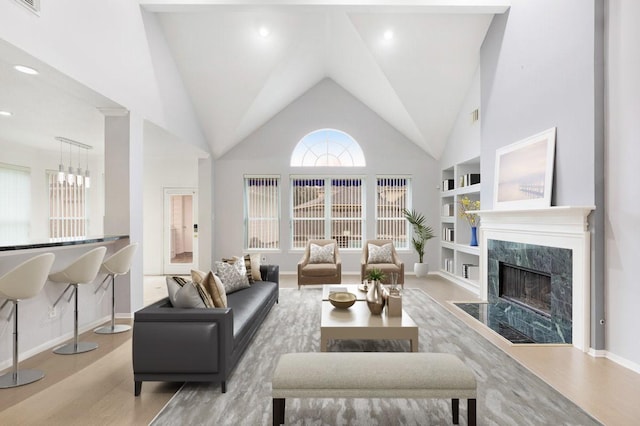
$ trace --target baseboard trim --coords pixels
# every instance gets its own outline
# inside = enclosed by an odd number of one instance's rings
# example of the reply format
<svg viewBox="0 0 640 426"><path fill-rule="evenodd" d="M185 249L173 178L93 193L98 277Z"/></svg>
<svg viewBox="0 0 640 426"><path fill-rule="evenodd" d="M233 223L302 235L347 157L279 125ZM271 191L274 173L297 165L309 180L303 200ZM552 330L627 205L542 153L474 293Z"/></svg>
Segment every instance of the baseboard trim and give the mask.
<svg viewBox="0 0 640 426"><path fill-rule="evenodd" d="M610 360L636 373L640 374L640 364L631 361L610 352L608 351L601 350L593 352L603 352L605 357Z"/></svg>

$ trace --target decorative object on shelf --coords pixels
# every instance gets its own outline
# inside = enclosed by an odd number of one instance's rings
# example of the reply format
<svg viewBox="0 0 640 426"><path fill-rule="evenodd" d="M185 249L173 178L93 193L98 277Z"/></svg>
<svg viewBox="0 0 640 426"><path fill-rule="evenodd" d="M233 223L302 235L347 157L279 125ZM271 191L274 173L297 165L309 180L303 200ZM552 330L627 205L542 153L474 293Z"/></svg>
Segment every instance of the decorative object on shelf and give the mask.
<svg viewBox="0 0 640 426"><path fill-rule="evenodd" d="M374 268L368 272L367 277L372 283L367 293L366 298L367 305L372 315L380 315L385 305L385 292L381 282L385 277L384 273L379 269Z"/></svg>
<svg viewBox="0 0 640 426"><path fill-rule="evenodd" d="M459 204L459 215L467 220L467 221L471 227L471 237L470 246L477 246L477 225L479 220L479 216L473 211L480 210L480 200L474 200L476 201L470 200L466 195L460 199Z"/></svg>
<svg viewBox="0 0 640 426"><path fill-rule="evenodd" d="M477 228L476 226L472 226L471 229L471 235L470 246L478 246L477 235Z"/></svg>
<svg viewBox="0 0 640 426"><path fill-rule="evenodd" d="M388 316L402 316L402 296L399 294L395 295L390 293L387 299L387 312Z"/></svg>
<svg viewBox="0 0 640 426"><path fill-rule="evenodd" d="M426 277L429 269L429 265L423 262L425 243L434 236L432 228L425 224L426 220L423 214L418 213L414 210L409 211L409 210L405 208L403 214L406 220L412 225L413 231L412 244L419 257L419 262L414 264L414 272L417 277Z"/></svg>
<svg viewBox="0 0 640 426"><path fill-rule="evenodd" d="M332 305L336 308L341 309L347 309L353 305L356 301L356 297L353 293L347 292L333 292L329 294L328 299Z"/></svg>
<svg viewBox="0 0 640 426"><path fill-rule="evenodd" d="M547 130L522 140L496 150L494 198L494 209L546 208L551 206L551 197L555 150L556 127Z"/></svg>

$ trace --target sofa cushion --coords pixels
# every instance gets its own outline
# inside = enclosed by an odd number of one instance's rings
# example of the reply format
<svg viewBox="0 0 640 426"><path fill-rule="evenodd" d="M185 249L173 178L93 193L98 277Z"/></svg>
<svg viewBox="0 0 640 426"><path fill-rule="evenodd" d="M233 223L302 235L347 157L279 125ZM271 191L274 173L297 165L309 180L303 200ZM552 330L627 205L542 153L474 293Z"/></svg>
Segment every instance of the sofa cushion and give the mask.
<svg viewBox="0 0 640 426"><path fill-rule="evenodd" d="M259 281L253 285L240 291L227 295L227 299L228 307L233 309L233 331L234 341L241 339L248 330L255 325L255 317L260 314L261 309L269 298L278 284L265 281Z"/></svg>
<svg viewBox="0 0 640 426"><path fill-rule="evenodd" d="M392 263L392 251L393 247L392 243L388 243L380 246L373 244L368 244L368 258L367 263L377 264Z"/></svg>
<svg viewBox="0 0 640 426"><path fill-rule="evenodd" d="M262 281L261 272L260 274L261 258L261 254L259 253L252 253L248 256L250 256L251 270L251 274L254 281Z"/></svg>
<svg viewBox="0 0 640 426"><path fill-rule="evenodd" d="M211 298L201 284L189 281L176 291L175 296L175 301L171 304L177 308L210 308L215 306Z"/></svg>
<svg viewBox="0 0 640 426"><path fill-rule="evenodd" d="M304 276L320 277L331 276L335 276L337 267L336 264L307 264L302 271Z"/></svg>

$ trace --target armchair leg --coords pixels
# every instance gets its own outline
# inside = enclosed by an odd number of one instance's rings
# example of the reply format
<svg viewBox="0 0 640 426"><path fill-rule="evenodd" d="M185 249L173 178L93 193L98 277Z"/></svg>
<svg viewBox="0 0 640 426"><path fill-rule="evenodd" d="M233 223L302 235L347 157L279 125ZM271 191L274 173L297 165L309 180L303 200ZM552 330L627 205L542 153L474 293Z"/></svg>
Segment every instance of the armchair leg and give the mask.
<svg viewBox="0 0 640 426"><path fill-rule="evenodd" d="M221 393L226 393L226 381L222 381L221 384Z"/></svg>
<svg viewBox="0 0 640 426"><path fill-rule="evenodd" d="M134 394L135 396L139 396L141 392L142 385L142 381L135 381L134 390Z"/></svg>

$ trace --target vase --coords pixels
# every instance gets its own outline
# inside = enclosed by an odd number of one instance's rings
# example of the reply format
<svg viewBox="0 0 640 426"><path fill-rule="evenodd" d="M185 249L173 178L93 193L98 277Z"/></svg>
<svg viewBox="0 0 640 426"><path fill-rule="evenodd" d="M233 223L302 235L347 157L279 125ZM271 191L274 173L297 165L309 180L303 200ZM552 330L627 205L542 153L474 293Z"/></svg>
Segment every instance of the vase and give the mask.
<svg viewBox="0 0 640 426"><path fill-rule="evenodd" d="M471 228L471 237L470 246L478 246L477 235L477 227L473 226Z"/></svg>
<svg viewBox="0 0 640 426"><path fill-rule="evenodd" d="M370 287L367 293L366 298L367 305L372 315L379 315L381 314L385 304L384 292L381 283L378 281L374 281Z"/></svg>

